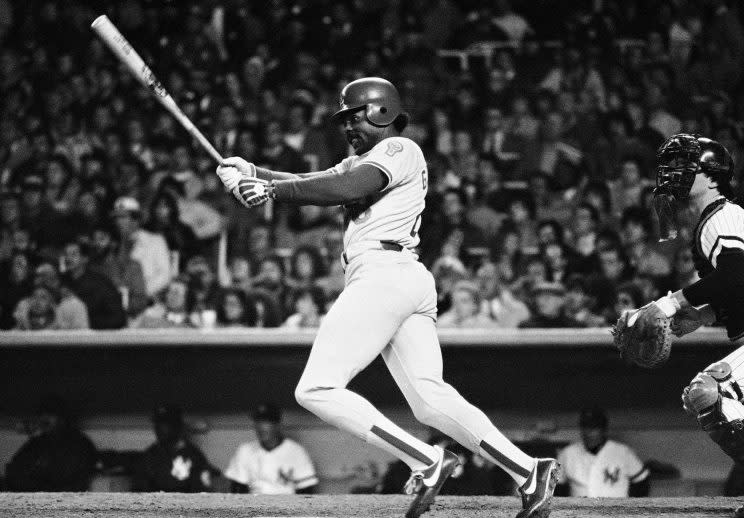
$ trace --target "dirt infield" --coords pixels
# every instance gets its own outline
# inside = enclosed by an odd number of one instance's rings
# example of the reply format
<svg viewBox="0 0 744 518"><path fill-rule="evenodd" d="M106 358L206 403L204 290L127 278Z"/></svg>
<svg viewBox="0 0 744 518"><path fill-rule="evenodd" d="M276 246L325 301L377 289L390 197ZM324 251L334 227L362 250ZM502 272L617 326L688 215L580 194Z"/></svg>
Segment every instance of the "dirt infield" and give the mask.
<svg viewBox="0 0 744 518"><path fill-rule="evenodd" d="M353 495L283 496L262 496L219 494L171 494L91 493L77 494L67 493L28 494L20 493L0 493L0 518L69 518L73 517L98 518L193 518L197 517L224 518L301 518L359 517L370 518L402 518L411 496ZM638 517L729 517L734 509L744 500L719 497L700 497L696 498L598 499L556 498L551 518ZM517 498L501 497L440 497L424 518L513 518L518 510Z"/></svg>

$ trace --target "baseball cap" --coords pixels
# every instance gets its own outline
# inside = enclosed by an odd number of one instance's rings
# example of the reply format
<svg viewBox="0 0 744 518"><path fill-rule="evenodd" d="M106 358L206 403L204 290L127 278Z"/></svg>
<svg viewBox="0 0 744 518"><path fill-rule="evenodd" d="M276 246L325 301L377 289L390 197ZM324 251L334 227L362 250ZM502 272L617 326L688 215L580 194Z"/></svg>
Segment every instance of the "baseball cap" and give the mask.
<svg viewBox="0 0 744 518"><path fill-rule="evenodd" d="M260 403L256 408L253 414L253 419L257 421L267 421L277 423L281 421L281 410L276 406L270 403Z"/></svg>
<svg viewBox="0 0 744 518"><path fill-rule="evenodd" d="M604 410L596 406L594 407L582 409L579 420L580 427L585 428L606 428L608 425L608 419Z"/></svg>
<svg viewBox="0 0 744 518"><path fill-rule="evenodd" d="M113 214L114 216L127 215L131 215L136 217L141 214L141 207L138 201L134 197L118 197L114 203Z"/></svg>

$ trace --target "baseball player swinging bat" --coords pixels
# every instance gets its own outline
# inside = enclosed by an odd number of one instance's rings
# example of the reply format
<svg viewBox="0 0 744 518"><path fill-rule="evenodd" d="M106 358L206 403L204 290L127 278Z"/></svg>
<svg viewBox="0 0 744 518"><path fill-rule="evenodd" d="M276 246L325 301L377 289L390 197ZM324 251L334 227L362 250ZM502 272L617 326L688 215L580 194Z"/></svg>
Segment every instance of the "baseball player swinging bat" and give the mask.
<svg viewBox="0 0 744 518"><path fill-rule="evenodd" d="M92 22L91 27L111 50L129 69L136 78L146 87L152 91L157 99L200 144L218 163L222 163L223 158L214 147L182 111L171 96L139 55L106 15L101 15Z"/></svg>

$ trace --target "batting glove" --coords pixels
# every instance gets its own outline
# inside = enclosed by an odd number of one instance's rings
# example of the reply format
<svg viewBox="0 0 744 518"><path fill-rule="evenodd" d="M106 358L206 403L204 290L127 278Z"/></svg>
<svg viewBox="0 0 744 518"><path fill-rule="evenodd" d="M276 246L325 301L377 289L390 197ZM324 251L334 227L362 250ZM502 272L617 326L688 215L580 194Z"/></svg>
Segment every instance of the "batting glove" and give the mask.
<svg viewBox="0 0 744 518"><path fill-rule="evenodd" d="M256 169L255 165L239 157L229 157L222 162L217 168L217 173L227 190L232 191L237 187L241 179L246 178L256 178Z"/></svg>
<svg viewBox="0 0 744 518"><path fill-rule="evenodd" d="M258 178L244 178L239 181L238 186L232 190L234 195L244 206L249 208L258 206L263 204L270 198L274 198L273 188L274 189L273 182L268 182Z"/></svg>

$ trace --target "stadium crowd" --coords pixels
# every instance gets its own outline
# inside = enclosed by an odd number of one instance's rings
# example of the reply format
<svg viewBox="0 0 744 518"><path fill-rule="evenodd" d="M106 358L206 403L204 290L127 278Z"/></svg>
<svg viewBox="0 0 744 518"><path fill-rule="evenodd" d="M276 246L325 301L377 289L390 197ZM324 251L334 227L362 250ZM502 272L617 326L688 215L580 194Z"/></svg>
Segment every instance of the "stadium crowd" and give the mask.
<svg viewBox="0 0 744 518"><path fill-rule="evenodd" d="M342 84L367 74L386 77L397 85L414 120L404 134L421 144L429 166L429 193L421 231L420 257L436 276L441 327L589 327L609 325L620 312L696 279L688 244L692 230L688 223L674 242L656 243L656 221L651 212L655 148L676 132L700 133L722 142L735 158L737 180L744 165L743 96L744 33L739 3L724 0L522 1L378 0L273 1L217 0L186 3L166 0L68 1L0 2L0 329L114 329L126 327L315 327L342 288L343 214L339 208L271 206L250 212L224 193L214 171L216 164L111 54L88 27L96 16L105 12L146 60L182 109L225 156L237 155L274 170L305 171L327 169L349 153L342 132L328 122Z"/></svg>

